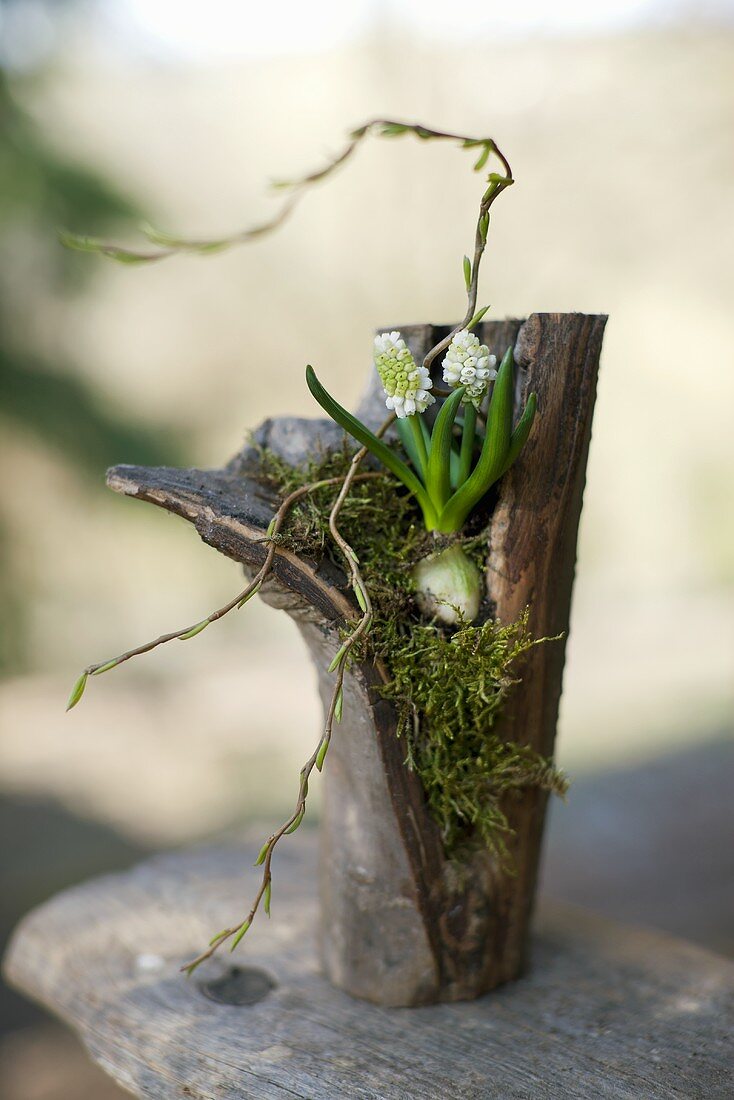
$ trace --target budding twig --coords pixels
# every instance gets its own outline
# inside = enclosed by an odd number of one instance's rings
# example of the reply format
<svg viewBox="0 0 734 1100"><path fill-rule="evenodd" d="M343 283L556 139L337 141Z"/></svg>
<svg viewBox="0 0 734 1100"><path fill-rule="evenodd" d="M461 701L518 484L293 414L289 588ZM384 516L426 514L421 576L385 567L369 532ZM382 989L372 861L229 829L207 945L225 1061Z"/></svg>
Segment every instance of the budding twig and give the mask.
<svg viewBox="0 0 734 1100"><path fill-rule="evenodd" d="M338 514L355 480L383 475L357 472L368 448L364 447L355 454L345 478L329 478L298 488L284 499L269 526L264 541L269 542L263 565L245 589L221 608L190 627L160 637L104 663L87 666L73 688L67 710L76 705L83 694L88 676L102 673L174 639L187 640L204 630L207 626L242 605L257 592L273 568L277 536L290 507L309 492L342 481L329 517L329 532L346 560L351 586L363 615L344 641L329 668L337 673L325 725L317 746L302 769L297 800L292 814L264 844L256 864L264 866L260 886L246 920L215 935L207 950L181 969L191 972L229 939L234 949L249 928L261 903L269 914L271 891L271 864L273 851L281 838L299 827L305 813L309 778L314 769L321 770L330 743L334 721L340 720L343 703L344 677L352 648L370 630L373 614L370 597L360 572L357 556L338 528ZM422 140L446 140L458 142L462 148L479 151L474 170L481 171L492 155L498 157L503 173L489 173L479 208L472 261L464 258L464 278L467 295L467 308L464 320L426 354L422 365L427 369L460 330L476 326L487 311L477 309L479 271L487 240L491 206L500 194L514 182L509 163L493 139L468 137L415 124L375 118L352 132L345 147L322 168L302 177L274 185L291 192L276 215L268 221L224 237L200 240L177 238L149 229L143 231L155 248L140 251L62 232L61 241L70 248L104 255L124 263L149 263L184 253L211 253L225 250L271 232L287 219L308 188L328 177L350 159L364 139L371 134L388 137L410 134ZM379 431L380 436L395 417L390 417Z"/></svg>
<svg viewBox="0 0 734 1100"><path fill-rule="evenodd" d="M337 476L298 487L283 500L271 521L264 539L269 544L262 566L244 589L222 607L211 613L204 619L180 630L164 634L153 640L132 649L110 660L86 666L73 688L66 709L70 710L77 704L83 695L87 679L91 675L99 675L115 668L134 657L148 652L173 640L187 640L194 637L212 623L222 618L235 608L239 609L259 590L272 568L277 549L277 537L290 509L299 499L322 488L339 483L344 479ZM378 472L366 472L356 476L358 480L384 476Z"/></svg>
<svg viewBox="0 0 734 1100"><path fill-rule="evenodd" d="M231 940L230 950L234 949L249 929L262 902L269 916L272 876L271 866L274 850L283 836L293 833L300 826L305 814L309 780L314 768L321 772L331 739L334 722L340 720L343 700L344 679L350 652L359 639L368 631L372 621L373 611L370 596L361 574L356 554L337 526L338 516L353 482L382 474L359 473L359 466L368 452L364 446L353 457L344 479L334 478L316 484L320 486L342 481L341 487L329 515L329 530L346 561L353 591L363 613L359 622L342 644L329 670L337 673L323 731L317 745L301 770L297 799L292 813L264 843L256 861L256 866L262 865L263 869L260 885L247 915L242 921L221 931L210 942L208 948L180 969L190 975L203 962L210 957L226 942ZM376 434L381 437L396 417L391 414Z"/></svg>
<svg viewBox="0 0 734 1100"><path fill-rule="evenodd" d="M139 250L62 230L58 233L62 244L72 249L102 255L125 264L141 264L154 262L182 254L212 254L224 251L272 232L285 222L310 187L326 179L351 158L361 143L371 134L383 137L393 137L410 134L422 140L446 140L460 143L462 148L478 150L479 156L474 168L478 171L483 168L492 154L498 158L504 172L505 186L509 186L512 181L509 163L493 139L472 137L433 129L417 124L385 119L373 119L352 131L344 148L322 168L293 180L278 181L273 185L276 190L288 190L290 194L274 217L264 222L222 237L198 239L171 236L151 228L144 228L143 233L156 248ZM476 279L477 271L473 269L474 284L474 301L476 304ZM467 316L466 324L472 319L473 308Z"/></svg>
<svg viewBox="0 0 734 1100"><path fill-rule="evenodd" d="M464 318L450 333L429 350L423 361L423 366L429 368L435 358L448 348L452 340L462 329L472 328L479 323L489 307L477 311L478 284L480 267L487 241L491 206L501 193L514 183L509 164L493 142L493 151L500 157L507 175L489 174L489 184L480 203L475 233L474 255L467 284L467 308ZM465 266L465 278L468 273Z"/></svg>

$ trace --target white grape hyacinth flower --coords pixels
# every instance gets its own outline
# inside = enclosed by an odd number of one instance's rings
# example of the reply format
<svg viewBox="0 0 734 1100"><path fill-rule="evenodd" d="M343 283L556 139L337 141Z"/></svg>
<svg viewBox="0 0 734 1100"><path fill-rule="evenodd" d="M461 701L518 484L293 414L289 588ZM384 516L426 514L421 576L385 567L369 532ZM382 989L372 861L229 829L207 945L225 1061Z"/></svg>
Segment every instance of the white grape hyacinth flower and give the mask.
<svg viewBox="0 0 734 1100"><path fill-rule="evenodd" d="M487 389L488 383L497 378L496 356L489 353L488 347L481 344L477 336L465 329L457 333L452 339L443 362L443 380L451 386L466 386L466 391L462 399L463 403L471 403L478 407Z"/></svg>
<svg viewBox="0 0 734 1100"><path fill-rule="evenodd" d="M423 413L435 401L435 397L429 392L433 385L429 372L425 367L417 365L401 334L397 331L380 333L374 340L374 356L375 364L384 388L387 408L394 411L399 419L403 419L416 413Z"/></svg>

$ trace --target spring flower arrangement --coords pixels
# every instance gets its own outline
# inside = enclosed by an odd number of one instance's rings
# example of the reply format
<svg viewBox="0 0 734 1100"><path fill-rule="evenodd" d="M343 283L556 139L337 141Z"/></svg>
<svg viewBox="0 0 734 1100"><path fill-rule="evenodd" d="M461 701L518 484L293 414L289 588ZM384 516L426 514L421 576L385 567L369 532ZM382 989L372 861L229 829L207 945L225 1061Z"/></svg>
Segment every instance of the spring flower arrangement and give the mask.
<svg viewBox="0 0 734 1100"><path fill-rule="evenodd" d="M532 394L513 432L513 353L509 347L497 372L495 357L467 327L452 335L443 363L443 380L450 385L450 395L443 402L430 431L423 416L436 400L428 366L416 364L399 331L384 333L375 338L375 364L383 385L388 409L395 411L399 436L410 465L330 396L309 366L307 374L308 387L323 409L400 480L419 504L427 532L459 534L473 509L482 501L494 483L511 467L528 438L536 410L536 396ZM479 611L482 584L477 567L457 542L416 564L414 575L421 610L445 624L474 621ZM476 456L478 412L493 382L481 445ZM461 408L460 439L454 443L454 427Z"/></svg>
<svg viewBox="0 0 734 1100"><path fill-rule="evenodd" d="M306 370L307 387L322 409L359 447L341 459L331 456L311 479L263 454L262 473L277 484L281 501L265 534L267 551L263 565L238 595L202 620L84 670L71 691L69 710L80 701L89 679L172 640L190 640L228 612L240 608L264 585L283 540L326 536L346 575L355 599L355 621L344 625L330 669L335 685L319 742L301 771L296 805L287 819L264 843L256 863L263 868L259 890L246 916L215 935L206 950L184 967L190 972L226 942L234 949L248 930L260 907L270 913L273 852L281 839L297 830L304 818L310 777L323 768L335 724L342 718L344 678L353 660L371 660L370 640L375 631L393 676L383 692L397 707L399 735L406 740L406 765L417 769L448 852L468 839L502 852L502 833L509 828L498 802L501 793L527 783L562 793L566 783L550 762L527 749L500 741L492 732L495 716L513 679L508 671L513 661L536 642L526 634L527 615L507 627L482 616L483 584L466 525L478 523L490 490L517 460L532 430L537 402L533 393L514 422L514 368L512 348L490 350L474 332L488 308L477 308L479 269L486 245L492 204L514 182L509 163L491 138L476 139L391 120L375 120L353 131L344 150L324 168L294 182L276 185L290 193L273 220L222 239L191 241L146 229L151 248L137 250L63 233L66 246L101 254L125 263L149 263L184 253L215 253L268 232L283 222L306 190L346 161L367 135L455 141L479 154L474 169L480 173L494 156L502 170L487 174L477 219L473 257L462 260L467 304L463 320L418 363L399 331L381 332L374 341L374 361L389 416L376 433L350 413L323 387L311 365ZM376 526L377 538L368 543L365 531ZM376 462L364 469L368 453ZM310 501L312 513L300 511Z"/></svg>

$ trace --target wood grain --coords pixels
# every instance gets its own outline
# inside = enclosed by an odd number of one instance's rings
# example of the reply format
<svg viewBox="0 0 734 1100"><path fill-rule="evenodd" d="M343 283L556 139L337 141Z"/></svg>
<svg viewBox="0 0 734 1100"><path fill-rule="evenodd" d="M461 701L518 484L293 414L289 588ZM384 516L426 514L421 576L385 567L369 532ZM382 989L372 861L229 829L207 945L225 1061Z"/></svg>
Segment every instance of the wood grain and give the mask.
<svg viewBox="0 0 734 1100"><path fill-rule="evenodd" d="M516 329L516 413L522 408L531 390L537 392L539 413L527 444L516 464L502 480L491 520L487 561L487 584L498 619L509 624L527 607L530 611L529 629L536 638L559 638L530 651L517 671L523 681L504 706L496 731L508 740L529 745L547 757L553 754L569 626L577 542L603 334L606 316L534 314ZM486 894L493 900L483 929L492 946L476 964L484 964L483 989L522 974L526 964L527 931L532 910L548 795L530 788L504 805L514 833L509 842L510 867L499 866L487 857L474 873L486 876Z"/></svg>
<svg viewBox="0 0 734 1100"><path fill-rule="evenodd" d="M279 857L272 919L253 926L246 951L233 956L236 966L264 971L265 977L232 974L229 955L187 980L177 969L211 930L227 922L255 881L242 875L243 862L253 862L260 836L240 846L160 856L124 873L97 879L62 894L27 916L13 938L6 963L6 977L77 1030L96 1062L135 1096L165 1100L274 1100L296 1097L311 1100L446 1100L728 1100L734 1093L730 1038L734 1021L734 964L668 935L617 924L570 907L540 907L532 948L531 976L473 1002L405 1010L359 1003L330 985L321 975L316 948L318 913L314 836L299 833ZM242 985L265 999L234 1005ZM213 987L226 1003L210 1000Z"/></svg>

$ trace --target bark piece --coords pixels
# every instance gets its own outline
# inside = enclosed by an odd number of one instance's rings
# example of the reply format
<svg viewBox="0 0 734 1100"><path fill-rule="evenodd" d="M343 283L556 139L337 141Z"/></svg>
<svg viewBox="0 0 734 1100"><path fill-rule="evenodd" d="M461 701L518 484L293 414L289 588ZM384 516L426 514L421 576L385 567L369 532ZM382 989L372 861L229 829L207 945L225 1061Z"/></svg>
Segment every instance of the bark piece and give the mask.
<svg viewBox="0 0 734 1100"><path fill-rule="evenodd" d="M321 866L324 965L331 981L355 995L386 1005L410 1005L472 998L522 973L547 796L533 789L520 792L505 806L516 832L511 842L512 871L485 852L476 853L464 867L446 859L436 826L428 814L418 778L404 766L404 748L395 735L395 711L379 696L380 670L368 664L354 668L345 682L344 720L331 744L326 771ZM488 590L497 618L510 623L528 605L535 636L563 634L563 639L534 649L525 662L522 687L509 697L501 718L504 736L548 755L552 752L561 687L578 527L605 317L576 314L534 314L526 321L513 320L481 324L478 334L499 357L514 342L517 362L516 401L518 411L531 388L538 393L539 414L521 459L499 484L491 520L487 564ZM261 563L266 552L262 539L275 505L257 481L257 452L248 446L220 472L116 467L108 477L112 489L156 504L191 521L205 542L251 569ZM328 701L332 680L325 671L337 646L337 627L357 611L342 574L334 567L279 550L265 597L288 611L299 624L319 670L322 697ZM255 437L295 463L342 438L329 421L288 418L265 423ZM413 325L401 329L416 357L421 357L448 329ZM376 428L385 411L373 381L360 407L360 414Z"/></svg>

